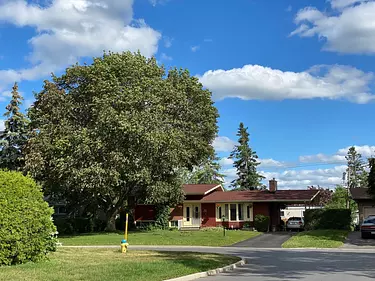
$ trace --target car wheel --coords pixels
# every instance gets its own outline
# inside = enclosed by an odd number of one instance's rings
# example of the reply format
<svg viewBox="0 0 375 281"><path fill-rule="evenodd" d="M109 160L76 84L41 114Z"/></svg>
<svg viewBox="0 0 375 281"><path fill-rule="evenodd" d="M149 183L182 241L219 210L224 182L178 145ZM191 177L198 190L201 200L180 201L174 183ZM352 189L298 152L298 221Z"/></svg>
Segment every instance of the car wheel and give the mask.
<svg viewBox="0 0 375 281"><path fill-rule="evenodd" d="M361 238L363 239L367 239L368 238L368 234L363 232L361 232Z"/></svg>

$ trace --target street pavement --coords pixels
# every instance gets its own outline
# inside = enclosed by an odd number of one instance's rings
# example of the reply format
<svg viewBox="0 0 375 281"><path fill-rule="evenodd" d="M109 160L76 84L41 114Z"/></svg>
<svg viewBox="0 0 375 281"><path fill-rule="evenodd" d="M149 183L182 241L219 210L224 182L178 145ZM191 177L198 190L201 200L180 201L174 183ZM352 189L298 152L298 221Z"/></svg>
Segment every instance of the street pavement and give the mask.
<svg viewBox="0 0 375 281"><path fill-rule="evenodd" d="M241 280L262 281L288 281L292 280L311 281L320 281L324 280L335 281L366 281L375 280L375 249L304 249L294 250L296 249L261 249L238 247L191 247L132 246L128 249L166 251L184 251L205 252L226 254L238 256L246 259L248 263L244 266L230 272L204 278L199 280L206 281Z"/></svg>

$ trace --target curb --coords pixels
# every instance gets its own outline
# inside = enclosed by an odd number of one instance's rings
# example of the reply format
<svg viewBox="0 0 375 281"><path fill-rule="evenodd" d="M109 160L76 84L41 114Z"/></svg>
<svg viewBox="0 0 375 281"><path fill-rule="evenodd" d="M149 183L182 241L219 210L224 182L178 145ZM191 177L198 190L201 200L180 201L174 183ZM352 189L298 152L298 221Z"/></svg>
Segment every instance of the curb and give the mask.
<svg viewBox="0 0 375 281"><path fill-rule="evenodd" d="M223 267L203 272L196 273L184 276L165 280L163 281L185 281L194 280L200 278L217 275L217 274L231 271L237 268L246 264L247 263L246 259L241 259L241 260L233 264Z"/></svg>

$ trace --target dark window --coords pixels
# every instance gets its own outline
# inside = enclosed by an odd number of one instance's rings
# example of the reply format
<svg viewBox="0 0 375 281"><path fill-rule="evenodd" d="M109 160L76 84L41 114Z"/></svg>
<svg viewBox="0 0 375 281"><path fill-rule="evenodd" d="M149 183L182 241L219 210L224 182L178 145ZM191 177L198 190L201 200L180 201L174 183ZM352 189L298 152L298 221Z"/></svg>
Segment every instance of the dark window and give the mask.
<svg viewBox="0 0 375 281"><path fill-rule="evenodd" d="M238 204L238 216L239 220L243 220L243 204Z"/></svg>
<svg viewBox="0 0 375 281"><path fill-rule="evenodd" d="M280 216L284 216L284 211L280 211Z"/></svg>
<svg viewBox="0 0 375 281"><path fill-rule="evenodd" d="M232 221L236 221L236 204L230 204L230 220Z"/></svg>
<svg viewBox="0 0 375 281"><path fill-rule="evenodd" d="M186 221L190 221L190 207L186 207Z"/></svg>
<svg viewBox="0 0 375 281"><path fill-rule="evenodd" d="M229 208L228 204L225 204L225 218L228 219L229 219Z"/></svg>
<svg viewBox="0 0 375 281"><path fill-rule="evenodd" d="M199 218L199 207L197 206L195 206L194 211L194 218L197 219Z"/></svg>
<svg viewBox="0 0 375 281"><path fill-rule="evenodd" d="M248 204L247 206L247 218L250 218L250 208L251 208Z"/></svg>
<svg viewBox="0 0 375 281"><path fill-rule="evenodd" d="M223 207L219 206L217 208L217 219L222 219L222 208Z"/></svg>
<svg viewBox="0 0 375 281"><path fill-rule="evenodd" d="M178 221L171 221L171 227L178 227Z"/></svg>

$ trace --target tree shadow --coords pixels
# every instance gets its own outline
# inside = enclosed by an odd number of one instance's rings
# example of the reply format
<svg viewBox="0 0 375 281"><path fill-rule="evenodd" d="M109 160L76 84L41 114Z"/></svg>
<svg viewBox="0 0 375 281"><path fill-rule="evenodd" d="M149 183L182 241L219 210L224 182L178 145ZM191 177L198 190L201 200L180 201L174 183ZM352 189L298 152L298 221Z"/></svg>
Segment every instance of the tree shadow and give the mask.
<svg viewBox="0 0 375 281"><path fill-rule="evenodd" d="M349 248L353 246L358 247L373 247L375 250L375 236L371 237L373 238L366 239L362 239L361 237L361 233L359 231L357 232L350 232L344 244L344 247L348 247Z"/></svg>

